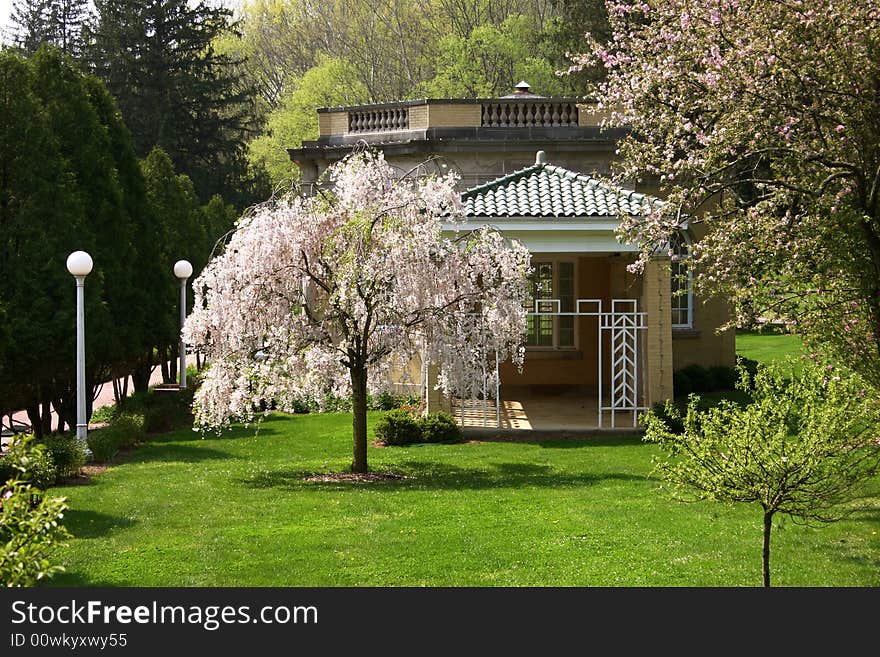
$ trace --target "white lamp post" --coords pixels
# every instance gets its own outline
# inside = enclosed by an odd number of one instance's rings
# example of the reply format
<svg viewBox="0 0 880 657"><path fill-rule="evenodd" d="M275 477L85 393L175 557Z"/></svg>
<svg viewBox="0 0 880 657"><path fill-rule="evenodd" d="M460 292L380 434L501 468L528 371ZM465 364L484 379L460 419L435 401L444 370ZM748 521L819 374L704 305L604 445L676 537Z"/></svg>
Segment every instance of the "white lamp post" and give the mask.
<svg viewBox="0 0 880 657"><path fill-rule="evenodd" d="M76 278L77 337L77 381L76 385L77 403L77 414L76 437L84 446L87 438L86 404L85 399L85 355L84 332L84 279L92 271L93 263L91 256L83 251L75 251L69 255L66 263L68 271Z"/></svg>
<svg viewBox="0 0 880 657"><path fill-rule="evenodd" d="M183 335L183 329L185 321L186 309L186 281L192 275L193 269L191 263L186 260L180 260L175 263L173 269L175 276L179 279L181 284L180 291L180 342L179 365L180 374L179 379L180 383L179 385L180 389L186 389L186 368L185 345Z"/></svg>

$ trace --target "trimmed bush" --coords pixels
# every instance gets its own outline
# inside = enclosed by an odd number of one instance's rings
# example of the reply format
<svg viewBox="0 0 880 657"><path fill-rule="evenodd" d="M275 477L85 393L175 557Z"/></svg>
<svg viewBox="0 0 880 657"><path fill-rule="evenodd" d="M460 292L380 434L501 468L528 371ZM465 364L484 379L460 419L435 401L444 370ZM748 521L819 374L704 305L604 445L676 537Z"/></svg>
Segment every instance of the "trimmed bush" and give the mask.
<svg viewBox="0 0 880 657"><path fill-rule="evenodd" d="M103 430L108 432L112 435L117 447L121 449L128 448L133 446L142 440L145 434L145 417L143 413L138 413L130 411L125 411L116 415L111 421L109 426Z"/></svg>
<svg viewBox="0 0 880 657"><path fill-rule="evenodd" d="M119 451L118 434L114 433L109 427L88 432L87 440L88 446L92 453L93 460L101 463L106 462L113 458Z"/></svg>
<svg viewBox="0 0 880 657"><path fill-rule="evenodd" d="M147 433L164 433L183 426L191 425L193 418L191 410L194 389L189 387L184 391L173 391L151 392L147 397L143 408L144 422L143 430Z"/></svg>
<svg viewBox="0 0 880 657"><path fill-rule="evenodd" d="M708 392L712 390L712 379L707 368L697 364L691 364L680 371L689 378L694 393Z"/></svg>
<svg viewBox="0 0 880 657"><path fill-rule="evenodd" d="M462 436L462 431L451 415L442 411L430 413L417 420L421 431L421 438L422 442L452 442L461 440Z"/></svg>
<svg viewBox="0 0 880 657"><path fill-rule="evenodd" d="M678 408L671 402L659 402L653 403L650 412L664 423L671 433L678 435L684 433L684 424L682 416Z"/></svg>
<svg viewBox="0 0 880 657"><path fill-rule="evenodd" d="M36 488L44 490L55 484L58 478L58 472L53 459L45 445L34 442L33 436L21 436L0 458L0 489L5 482L15 479L26 482Z"/></svg>
<svg viewBox="0 0 880 657"><path fill-rule="evenodd" d="M734 390L739 379L739 375L735 368L724 366L713 366L708 369L713 391L729 391Z"/></svg>
<svg viewBox="0 0 880 657"><path fill-rule="evenodd" d="M736 369L725 366L714 366L707 368L697 364L692 364L673 373L673 389L675 398L687 397L691 393L702 393L718 391L730 391L734 390L739 379L739 374Z"/></svg>
<svg viewBox="0 0 880 657"><path fill-rule="evenodd" d="M394 409L387 412L376 424L374 431L376 439L387 445L404 445L421 442L422 438L420 424L410 413L402 409Z"/></svg>
<svg viewBox="0 0 880 657"><path fill-rule="evenodd" d="M681 370L673 372L673 393L674 397L685 397L693 391L693 385L688 375L684 371Z"/></svg>
<svg viewBox="0 0 880 657"><path fill-rule="evenodd" d="M83 446L74 434L52 434L45 437L43 441L56 467L58 479L66 479L78 475L86 460L86 454Z"/></svg>

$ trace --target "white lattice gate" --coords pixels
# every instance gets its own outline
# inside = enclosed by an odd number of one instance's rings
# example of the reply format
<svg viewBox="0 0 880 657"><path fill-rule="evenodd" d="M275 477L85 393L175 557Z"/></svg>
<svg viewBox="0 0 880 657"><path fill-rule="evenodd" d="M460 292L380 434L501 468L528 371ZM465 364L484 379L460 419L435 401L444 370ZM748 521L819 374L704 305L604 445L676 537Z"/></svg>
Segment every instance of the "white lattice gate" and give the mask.
<svg viewBox="0 0 880 657"><path fill-rule="evenodd" d="M567 316L596 318L598 325L597 359L595 364L587 361L586 367L597 367L598 391L598 427L603 428L609 416L611 429L618 427L618 415L625 414L634 427L638 426L638 412L645 410L641 354L647 323L646 313L638 311L638 301L634 299L612 299L610 311L604 311L602 299L577 299L574 312L560 312L561 302L557 299L536 299L533 312L527 314L532 317L545 316ZM501 428L501 409L499 363L496 353L494 357L495 385L484 386L478 399L457 399L460 421L464 426L466 409L480 417L479 423L484 427L489 426L493 419L497 428ZM608 376L610 390L606 390L604 369L606 345L607 342L609 368ZM484 349L486 366L492 367L492 352Z"/></svg>
<svg viewBox="0 0 880 657"><path fill-rule="evenodd" d="M639 412L648 408L639 402L644 398L640 393L641 383L639 355L643 331L647 328L646 313L638 311L637 299L613 299L611 313L600 313L599 350L599 427L603 427L603 415L610 412L612 428L616 427L617 413L631 413L633 427L637 426ZM605 402L602 389L602 334L609 334L611 371L609 403Z"/></svg>

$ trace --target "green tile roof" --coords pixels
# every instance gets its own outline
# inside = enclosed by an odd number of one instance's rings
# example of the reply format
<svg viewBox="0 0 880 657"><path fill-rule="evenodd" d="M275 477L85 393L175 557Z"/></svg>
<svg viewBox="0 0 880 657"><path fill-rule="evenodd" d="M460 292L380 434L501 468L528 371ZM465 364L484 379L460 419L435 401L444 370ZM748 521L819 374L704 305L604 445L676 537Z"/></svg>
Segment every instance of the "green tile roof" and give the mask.
<svg viewBox="0 0 880 657"><path fill-rule="evenodd" d="M467 217L527 217L544 218L567 217L594 217L617 216L622 214L639 215L647 213L654 205L660 203L659 199L632 191L613 187L594 178L543 162L541 153L536 164L490 182L468 189L461 195Z"/></svg>

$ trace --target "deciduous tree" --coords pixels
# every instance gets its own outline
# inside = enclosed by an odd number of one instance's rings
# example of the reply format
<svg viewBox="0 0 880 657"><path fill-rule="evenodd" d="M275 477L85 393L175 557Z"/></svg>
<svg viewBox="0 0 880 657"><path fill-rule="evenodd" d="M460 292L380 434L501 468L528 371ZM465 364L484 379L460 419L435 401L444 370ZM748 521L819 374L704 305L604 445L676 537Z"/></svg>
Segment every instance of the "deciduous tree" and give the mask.
<svg viewBox="0 0 880 657"><path fill-rule="evenodd" d="M773 517L780 513L798 521L832 522L855 508L846 505L859 495L859 486L876 474L880 458L880 404L864 382L838 368L808 359L802 370L790 380L780 363L760 367L752 380L742 366L739 387L751 395L752 401L743 407L727 399L708 411L699 412L699 398L692 394L684 421L684 433L676 434L654 413L645 414L646 441L657 443L666 453L666 458L656 460L657 469L683 501L709 500L760 505L763 514L762 585L770 586L770 546ZM667 402L666 413L677 419L681 419L675 406Z"/></svg>
<svg viewBox="0 0 880 657"><path fill-rule="evenodd" d="M266 401L288 410L304 395L321 401L328 392L353 395L353 472L367 472L367 391L387 384L392 368L406 369L412 358L436 359L454 350L459 356L485 345L521 362L519 347L524 336L529 255L525 247L487 229L453 238L442 236L442 221L453 219L461 205L452 176L440 179L402 176L379 155L357 152L329 169L332 192L310 197L290 197L261 206L241 219L223 254L213 259L194 283L196 305L185 326L186 341L202 349L211 363L195 401L196 419L201 425L219 427L233 419L250 420ZM479 376L447 361L440 361L441 380L449 391L456 375Z"/></svg>
<svg viewBox="0 0 880 657"><path fill-rule="evenodd" d="M607 2L614 36L606 46L598 43L578 63L604 62L609 76L596 90L603 105L612 111L610 125L629 127L632 135L620 144L620 179L659 182L670 203L643 221L630 218L623 222L623 237L641 242L645 256L664 245L671 232L686 221L706 234L695 247L693 255L698 285L706 292L723 294L735 301L741 323L769 313L795 324L809 341L880 384L880 126L880 3L876 0L830 2L753 0L656 0Z"/></svg>

